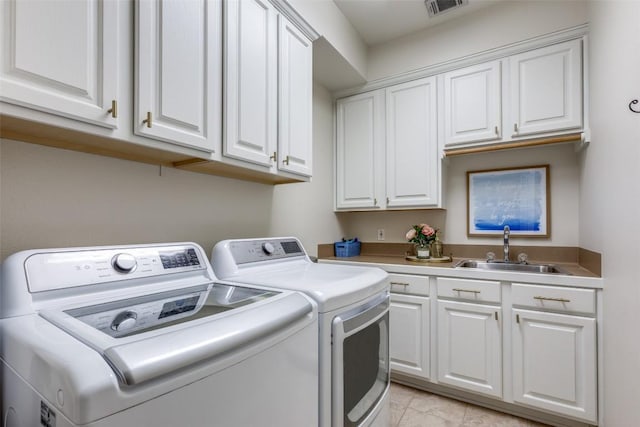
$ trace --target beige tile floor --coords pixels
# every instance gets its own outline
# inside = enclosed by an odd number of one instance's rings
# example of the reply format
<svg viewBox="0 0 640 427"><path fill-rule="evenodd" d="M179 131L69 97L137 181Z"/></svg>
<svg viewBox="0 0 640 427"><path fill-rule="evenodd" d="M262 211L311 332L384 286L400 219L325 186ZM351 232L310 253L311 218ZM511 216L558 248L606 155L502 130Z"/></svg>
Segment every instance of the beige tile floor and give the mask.
<svg viewBox="0 0 640 427"><path fill-rule="evenodd" d="M390 391L391 417L391 427L527 427L542 427L546 425L531 421L440 396L394 383L392 383Z"/></svg>

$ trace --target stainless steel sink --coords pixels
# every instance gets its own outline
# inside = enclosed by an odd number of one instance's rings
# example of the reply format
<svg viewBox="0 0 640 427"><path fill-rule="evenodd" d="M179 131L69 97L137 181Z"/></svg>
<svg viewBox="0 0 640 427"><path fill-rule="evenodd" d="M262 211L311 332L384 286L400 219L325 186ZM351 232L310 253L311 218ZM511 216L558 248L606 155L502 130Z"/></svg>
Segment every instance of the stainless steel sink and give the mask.
<svg viewBox="0 0 640 427"><path fill-rule="evenodd" d="M534 273L555 274L571 275L566 270L553 264L515 263L500 261L491 261L491 262L471 260L463 260L454 265L455 268L470 268L486 270L499 271L524 272Z"/></svg>

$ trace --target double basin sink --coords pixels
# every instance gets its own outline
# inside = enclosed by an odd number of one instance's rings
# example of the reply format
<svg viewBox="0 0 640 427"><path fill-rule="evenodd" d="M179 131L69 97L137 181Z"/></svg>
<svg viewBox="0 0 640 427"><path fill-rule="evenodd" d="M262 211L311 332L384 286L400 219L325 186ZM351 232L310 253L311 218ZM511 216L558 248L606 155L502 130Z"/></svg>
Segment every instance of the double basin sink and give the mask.
<svg viewBox="0 0 640 427"><path fill-rule="evenodd" d="M531 273L558 274L571 275L568 271L556 265L552 264L519 263L506 262L502 261L490 261L462 260L455 264L453 268L469 268L493 271L526 272Z"/></svg>

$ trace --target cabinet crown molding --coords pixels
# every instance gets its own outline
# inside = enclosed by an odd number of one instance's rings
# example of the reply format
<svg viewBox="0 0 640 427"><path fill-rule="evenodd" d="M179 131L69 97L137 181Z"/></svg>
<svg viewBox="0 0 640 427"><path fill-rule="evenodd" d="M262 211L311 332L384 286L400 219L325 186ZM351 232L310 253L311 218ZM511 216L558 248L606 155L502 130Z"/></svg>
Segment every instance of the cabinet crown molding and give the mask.
<svg viewBox="0 0 640 427"><path fill-rule="evenodd" d="M581 38L588 34L589 27L586 23L581 25L535 37L462 57L390 76L370 81L363 85L334 92L332 98L337 99L356 94L376 90L397 84L451 71L460 68L500 59L520 53L570 40Z"/></svg>

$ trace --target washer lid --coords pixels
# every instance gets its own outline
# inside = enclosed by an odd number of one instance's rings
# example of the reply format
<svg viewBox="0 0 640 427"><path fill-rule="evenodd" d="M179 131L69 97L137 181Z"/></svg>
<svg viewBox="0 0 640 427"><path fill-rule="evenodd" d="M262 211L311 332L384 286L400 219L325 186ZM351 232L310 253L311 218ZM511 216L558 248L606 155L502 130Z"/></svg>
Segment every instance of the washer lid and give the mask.
<svg viewBox="0 0 640 427"><path fill-rule="evenodd" d="M244 283L303 292L316 301L320 312L329 312L365 299L378 292L388 289L387 274L384 270L372 267L348 266L303 262L286 262L278 264L270 264L243 270L238 275L227 279L239 283Z"/></svg>
<svg viewBox="0 0 640 427"><path fill-rule="evenodd" d="M124 384L135 385L226 353L279 330L313 312L313 305L301 294L289 292L279 292L215 283L186 289L61 311L42 311L40 315L102 354Z"/></svg>

